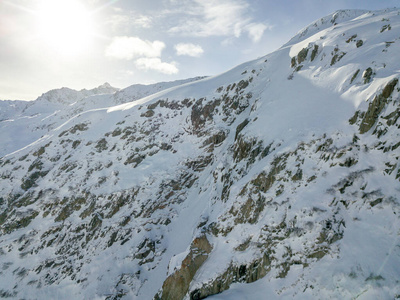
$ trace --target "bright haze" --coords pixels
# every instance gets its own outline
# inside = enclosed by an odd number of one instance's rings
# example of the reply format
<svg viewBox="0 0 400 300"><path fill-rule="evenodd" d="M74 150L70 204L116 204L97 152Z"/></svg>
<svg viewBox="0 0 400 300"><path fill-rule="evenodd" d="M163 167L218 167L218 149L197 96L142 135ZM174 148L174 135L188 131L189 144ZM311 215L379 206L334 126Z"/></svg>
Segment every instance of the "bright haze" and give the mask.
<svg viewBox="0 0 400 300"><path fill-rule="evenodd" d="M65 86L75 89L92 88L106 82L114 86L123 88L135 83L152 83L205 75L216 75L248 60L262 56L278 48L299 30L318 18L339 9L355 9L377 10L400 5L400 0L375 1L345 0L330 1L314 0L157 0L148 1L114 0L7 0L0 3L0 99L33 100L46 91Z"/></svg>

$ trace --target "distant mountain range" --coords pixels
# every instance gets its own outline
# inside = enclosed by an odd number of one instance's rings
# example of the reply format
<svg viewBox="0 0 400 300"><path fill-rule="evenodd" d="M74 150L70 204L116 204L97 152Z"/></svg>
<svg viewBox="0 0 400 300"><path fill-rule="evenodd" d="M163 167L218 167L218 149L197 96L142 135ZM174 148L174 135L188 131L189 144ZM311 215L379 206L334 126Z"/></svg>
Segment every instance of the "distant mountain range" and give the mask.
<svg viewBox="0 0 400 300"><path fill-rule="evenodd" d="M0 139L5 142L0 145L0 156L13 152L35 141L53 129L59 126L68 120L83 112L94 109L113 106L119 104L133 101L169 88L198 80L205 77L197 77L184 80L180 80L146 85L136 84L122 90L112 87L109 83L105 83L96 88L89 90L84 89L79 91L67 88L63 88L52 90L44 94L34 101L0 101Z"/></svg>

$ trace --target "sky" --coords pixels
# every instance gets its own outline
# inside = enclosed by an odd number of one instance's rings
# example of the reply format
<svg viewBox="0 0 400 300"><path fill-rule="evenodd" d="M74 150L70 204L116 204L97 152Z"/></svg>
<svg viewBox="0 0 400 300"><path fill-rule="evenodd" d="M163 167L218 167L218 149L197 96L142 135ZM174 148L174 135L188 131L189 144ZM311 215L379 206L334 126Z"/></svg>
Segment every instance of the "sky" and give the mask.
<svg viewBox="0 0 400 300"><path fill-rule="evenodd" d="M0 0L0 100L33 100L49 90L64 87L76 89L90 89L107 82L115 87L122 88L138 83L145 84L182 79L198 76L212 76L226 71L241 63L263 56L279 48L304 27L316 20L340 9L357 9L376 10L400 6L400 0L211 0L5 0Z"/></svg>

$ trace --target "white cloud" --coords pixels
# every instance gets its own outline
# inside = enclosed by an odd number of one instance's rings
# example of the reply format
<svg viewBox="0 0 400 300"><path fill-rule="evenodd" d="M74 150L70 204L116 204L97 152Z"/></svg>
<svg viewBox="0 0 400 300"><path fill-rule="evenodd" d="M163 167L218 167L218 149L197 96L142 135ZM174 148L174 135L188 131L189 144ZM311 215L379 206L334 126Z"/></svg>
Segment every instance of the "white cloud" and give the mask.
<svg viewBox="0 0 400 300"><path fill-rule="evenodd" d="M246 2L238 1L215 0L211 1L195 1L202 6L204 20L206 21L202 27L202 34L207 36L212 35L229 35L233 33L236 37L240 35L240 27L243 22L243 13L247 8L248 6Z"/></svg>
<svg viewBox="0 0 400 300"><path fill-rule="evenodd" d="M178 56L187 55L187 56L198 57L202 55L204 51L200 45L197 45L189 43L180 43L176 45L175 46L176 52Z"/></svg>
<svg viewBox="0 0 400 300"><path fill-rule="evenodd" d="M175 64L176 63L170 63L162 62L160 58L140 58L135 61L136 65L139 69L148 70L153 70L166 74L177 74L179 71Z"/></svg>
<svg viewBox="0 0 400 300"><path fill-rule="evenodd" d="M130 18L126 15L119 14L115 14L110 16L109 16L107 20L105 22L106 26L111 28L112 30L116 32L120 30L122 30L122 28L126 28L129 24L130 22Z"/></svg>
<svg viewBox="0 0 400 300"><path fill-rule="evenodd" d="M151 41L143 40L137 37L119 36L121 37L115 37L110 45L106 48L105 53L106 56L115 58L120 59L130 60L137 57L160 57L162 51L165 47L165 44L162 42L157 40L152 42Z"/></svg>
<svg viewBox="0 0 400 300"><path fill-rule="evenodd" d="M131 22L135 25L142 28L151 28L152 26L153 21L151 17L143 15L141 15L136 17L135 17L133 21Z"/></svg>
<svg viewBox="0 0 400 300"><path fill-rule="evenodd" d="M177 74L179 71L174 62L170 63L162 62L160 57L165 45L163 42L157 40L152 42L147 40L143 40L137 37L120 36L114 38L110 45L106 48L105 53L106 56L126 60L135 60L135 64L138 69L147 70L151 70L167 74Z"/></svg>
<svg viewBox="0 0 400 300"><path fill-rule="evenodd" d="M141 14L134 11L125 11L121 9L117 8L113 8L115 14L110 15L105 21L106 25L111 28L115 32L130 32L132 29L132 27L137 28L151 28L153 25L153 18L150 16Z"/></svg>
<svg viewBox="0 0 400 300"><path fill-rule="evenodd" d="M188 18L182 23L170 29L170 32L207 37L208 36L224 36L233 34L236 36L239 32L237 31L238 25L243 22L243 12L247 9L248 5L246 2L239 0L211 0L207 1L195 0L191 3L191 8L187 7L186 14L188 14Z"/></svg>
<svg viewBox="0 0 400 300"><path fill-rule="evenodd" d="M272 28L264 24L255 22L254 18L250 13L250 6L248 2L243 0L210 0L206 1L202 0L187 0L180 4L181 6L180 14L186 15L186 17L178 18L181 22L168 30L173 33L189 36L205 37L216 36L234 37L239 38L243 33L247 33L250 39L254 42L258 42L262 37L266 28Z"/></svg>
<svg viewBox="0 0 400 300"><path fill-rule="evenodd" d="M262 37L266 29L270 29L273 27L269 27L264 24L260 23L251 23L246 26L245 29L248 33L249 37L251 38L253 42L258 42Z"/></svg>

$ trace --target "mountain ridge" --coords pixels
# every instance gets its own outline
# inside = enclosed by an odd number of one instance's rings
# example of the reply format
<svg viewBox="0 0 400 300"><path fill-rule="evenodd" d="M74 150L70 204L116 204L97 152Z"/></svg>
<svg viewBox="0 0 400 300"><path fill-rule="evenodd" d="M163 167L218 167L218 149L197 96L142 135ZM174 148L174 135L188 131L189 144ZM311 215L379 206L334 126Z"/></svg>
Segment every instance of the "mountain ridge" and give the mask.
<svg viewBox="0 0 400 300"><path fill-rule="evenodd" d="M11 153L28 145L62 124L80 113L93 109L104 107L108 107L130 101L139 99L143 96L147 96L168 88L204 78L204 76L182 80L145 85L134 85L121 90L113 87L107 83L90 90L83 89L79 91L67 88L55 89L45 93L33 101L0 101L0 138L5 142L0 147L0 156Z"/></svg>

